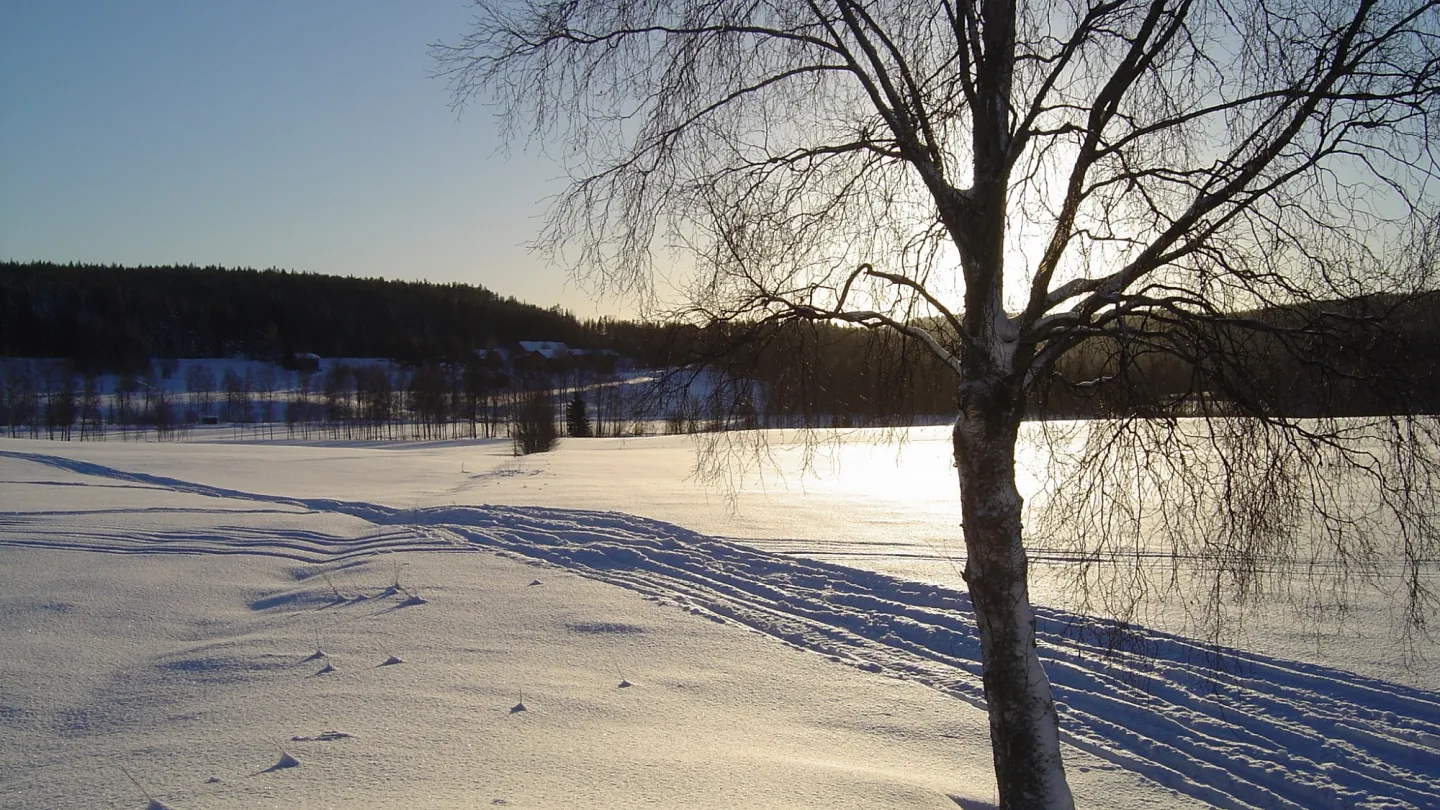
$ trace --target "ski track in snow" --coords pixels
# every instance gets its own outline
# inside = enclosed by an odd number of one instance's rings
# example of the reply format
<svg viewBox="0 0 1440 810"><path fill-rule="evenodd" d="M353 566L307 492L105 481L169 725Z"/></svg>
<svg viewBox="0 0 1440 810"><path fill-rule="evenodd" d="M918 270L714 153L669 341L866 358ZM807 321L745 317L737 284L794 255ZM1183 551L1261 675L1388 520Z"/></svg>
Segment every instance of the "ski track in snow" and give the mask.
<svg viewBox="0 0 1440 810"><path fill-rule="evenodd" d="M967 594L828 563L763 552L657 521L619 513L535 507L457 506L405 509L327 499L299 499L235 491L42 454L0 451L0 455L142 487L361 518L375 530L352 540L309 531L228 526L192 531L135 528L134 511L0 512L0 544L119 553L263 554L318 564L392 551L506 551L618 585L718 622L732 622L840 663L917 681L983 708L978 637ZM1119 646L1109 623L1042 607L1037 610L1040 652L1060 706L1062 737L1079 749L1221 809L1440 808L1440 695L1328 668L1230 650L1218 651L1209 645L1175 635L1132 629Z"/></svg>

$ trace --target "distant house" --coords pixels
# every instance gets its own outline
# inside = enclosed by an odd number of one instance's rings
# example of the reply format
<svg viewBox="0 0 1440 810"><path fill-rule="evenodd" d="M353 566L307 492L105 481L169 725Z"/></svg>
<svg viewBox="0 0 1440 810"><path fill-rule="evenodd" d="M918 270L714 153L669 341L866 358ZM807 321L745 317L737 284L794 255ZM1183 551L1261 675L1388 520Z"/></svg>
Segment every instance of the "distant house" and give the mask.
<svg viewBox="0 0 1440 810"><path fill-rule="evenodd" d="M496 350L506 357L510 366L519 371L529 371L551 373L564 372L580 369L603 373L613 373L620 359L618 352L607 349L572 349L562 342L554 341L519 341L512 351ZM486 350L477 350L477 354L484 358Z"/></svg>
<svg viewBox="0 0 1440 810"><path fill-rule="evenodd" d="M521 373L530 372L551 373L563 371L569 366L570 349L563 342L547 341L519 341L511 356L511 365Z"/></svg>
<svg viewBox="0 0 1440 810"><path fill-rule="evenodd" d="M519 341L520 354L534 354L546 360L561 360L570 356L571 350L563 342L543 341Z"/></svg>

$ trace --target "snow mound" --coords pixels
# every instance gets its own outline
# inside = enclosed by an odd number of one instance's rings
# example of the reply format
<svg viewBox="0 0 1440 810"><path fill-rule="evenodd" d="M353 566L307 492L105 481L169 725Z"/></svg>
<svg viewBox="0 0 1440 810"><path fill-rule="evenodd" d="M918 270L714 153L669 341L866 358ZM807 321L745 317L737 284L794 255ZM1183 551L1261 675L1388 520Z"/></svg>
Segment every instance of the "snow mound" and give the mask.
<svg viewBox="0 0 1440 810"><path fill-rule="evenodd" d="M287 752L281 750L281 755L275 764L261 771L260 773L270 773L292 768L299 767L301 763Z"/></svg>
<svg viewBox="0 0 1440 810"><path fill-rule="evenodd" d="M348 739L354 739L355 735L344 732L332 730L326 730L312 737L306 736L293 736L289 739L293 742L331 742Z"/></svg>

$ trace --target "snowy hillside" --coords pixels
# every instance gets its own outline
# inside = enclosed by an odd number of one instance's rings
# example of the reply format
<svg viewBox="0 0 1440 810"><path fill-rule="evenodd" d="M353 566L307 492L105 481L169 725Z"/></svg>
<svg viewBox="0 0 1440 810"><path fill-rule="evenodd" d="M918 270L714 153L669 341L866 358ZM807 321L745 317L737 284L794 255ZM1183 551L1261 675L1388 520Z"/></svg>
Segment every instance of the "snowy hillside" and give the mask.
<svg viewBox="0 0 1440 810"><path fill-rule="evenodd" d="M864 492L834 469L894 462L895 449L858 444L815 466L821 477L746 478L737 489L739 511L684 477L694 457L684 438L568 442L548 457L509 458L504 442L323 446L227 443L144 444L0 441L0 807L144 807L151 799L172 808L558 806L765 807L990 807L993 795L973 621L942 532L949 524L941 454L923 439L905 450L914 479L893 475ZM1302 633L1275 632L1216 671L1208 649L1181 636L1149 631L1143 657L1108 651L1104 625L1053 607L1042 612L1042 652L1061 707L1068 768L1080 807L1272 807L1440 807L1440 687L1431 671L1405 670L1362 635L1308 655Z"/></svg>

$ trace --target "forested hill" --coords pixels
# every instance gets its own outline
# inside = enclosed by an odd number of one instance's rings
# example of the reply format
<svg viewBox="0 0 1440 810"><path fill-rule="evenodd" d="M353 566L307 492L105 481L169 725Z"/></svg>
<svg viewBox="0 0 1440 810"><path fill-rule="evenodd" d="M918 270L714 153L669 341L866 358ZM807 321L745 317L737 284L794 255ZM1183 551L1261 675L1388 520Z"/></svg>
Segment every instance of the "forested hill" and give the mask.
<svg viewBox="0 0 1440 810"><path fill-rule="evenodd" d="M479 286L354 278L285 271L183 266L133 267L0 262L0 356L70 357L80 369L117 370L140 367L151 357L213 357L237 354L280 359L294 352L311 352L324 356L388 357L410 362L458 357L493 340L503 344L521 340L555 340L586 347L596 328L557 308L546 309L501 296Z"/></svg>
<svg viewBox="0 0 1440 810"><path fill-rule="evenodd" d="M411 366L470 357L476 348L525 340L559 340L575 348L611 349L645 367L666 367L705 357L719 371L765 384L773 408L814 421L864 424L898 415L948 413L954 406L952 379L937 359L888 333L816 323L723 324L707 328L611 320L583 321L557 308L539 308L476 286L353 278L272 270L177 267L123 267L0 262L0 356L66 358L78 372L141 371L152 358L244 356L282 362L294 353L310 352L326 357L391 358ZM1034 403L1031 415L1072 417L1192 413L1205 400L1226 413L1228 402L1248 400L1257 411L1298 415L1440 411L1440 292L1399 300L1364 298L1242 313L1242 320L1265 328L1241 328L1218 321L1191 331L1135 323L1135 333L1148 337L1122 347L1116 334L1087 339L1060 360L1055 377Z"/></svg>

